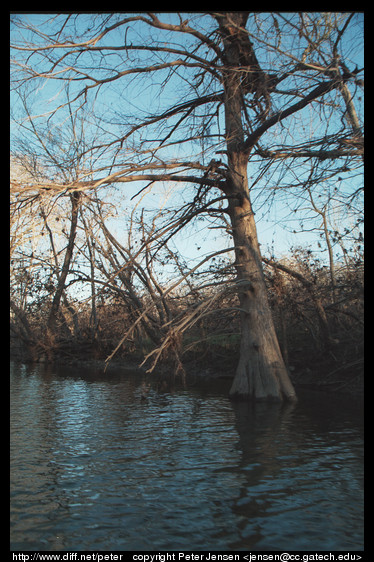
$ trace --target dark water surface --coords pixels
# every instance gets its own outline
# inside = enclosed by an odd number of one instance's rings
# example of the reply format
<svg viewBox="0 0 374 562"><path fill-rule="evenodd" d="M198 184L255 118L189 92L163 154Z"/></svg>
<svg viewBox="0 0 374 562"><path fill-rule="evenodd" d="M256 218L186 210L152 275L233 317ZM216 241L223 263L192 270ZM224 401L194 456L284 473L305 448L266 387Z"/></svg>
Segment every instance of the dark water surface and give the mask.
<svg viewBox="0 0 374 562"><path fill-rule="evenodd" d="M145 401L141 397L142 377L115 372L104 374L90 370L11 364L11 550L289 550L363 550L363 446L361 405L349 400L316 393L303 394L295 406L235 404L228 400L228 381L201 382L189 388L162 392L151 386Z"/></svg>

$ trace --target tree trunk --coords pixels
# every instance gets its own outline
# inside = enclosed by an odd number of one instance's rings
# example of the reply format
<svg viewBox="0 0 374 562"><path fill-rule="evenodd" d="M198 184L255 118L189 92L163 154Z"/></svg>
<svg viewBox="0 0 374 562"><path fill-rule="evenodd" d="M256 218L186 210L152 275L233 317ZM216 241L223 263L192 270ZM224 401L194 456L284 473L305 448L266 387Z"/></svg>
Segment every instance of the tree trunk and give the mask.
<svg viewBox="0 0 374 562"><path fill-rule="evenodd" d="M225 12L217 17L224 47L222 76L224 88L225 122L228 165L229 174L224 191L228 198L228 211L231 219L232 233L236 250L236 262L238 293L240 304L241 338L239 363L230 393L232 397L260 400L270 400L295 399L296 395L281 354L268 301L255 222L249 195L247 175L248 156L252 148L245 145L242 118L243 94L249 91L248 81L252 76L253 84L252 92L256 90L256 83L261 73L257 60L245 29L246 17L243 12Z"/></svg>
<svg viewBox="0 0 374 562"><path fill-rule="evenodd" d="M70 230L67 248L66 249L62 269L58 277L58 282L56 291L54 295L47 323L47 338L52 346L53 347L57 326L58 313L59 313L62 296L65 289L66 279L69 272L73 252L77 226L80 197L80 192L76 191L71 194L70 199L71 197L72 210Z"/></svg>
<svg viewBox="0 0 374 562"><path fill-rule="evenodd" d="M290 400L297 398L282 356L275 330L272 316L268 301L254 217L249 198L245 163L241 168L241 172L236 174L240 179L237 183L235 197L229 199L229 211L231 219L233 236L236 249L236 262L238 294L240 304L241 338L239 363L230 393L232 397L252 398L257 400L270 399L282 400L284 398ZM237 184L241 184L239 192Z"/></svg>

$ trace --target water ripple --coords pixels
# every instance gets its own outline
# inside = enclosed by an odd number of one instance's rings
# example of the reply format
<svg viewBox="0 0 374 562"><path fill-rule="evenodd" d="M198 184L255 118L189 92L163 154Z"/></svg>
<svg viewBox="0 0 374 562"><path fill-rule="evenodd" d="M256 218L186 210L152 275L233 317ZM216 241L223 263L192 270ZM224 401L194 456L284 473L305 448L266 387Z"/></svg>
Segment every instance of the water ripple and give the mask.
<svg viewBox="0 0 374 562"><path fill-rule="evenodd" d="M231 403L227 398L227 388L210 390L203 386L161 393L151 387L146 401L139 400L141 380L132 376L84 376L80 373L51 372L12 365L11 382L11 541L14 550L309 550L362 550L362 439L360 410L331 403L326 409L320 396L317 409L309 396L291 408L276 406L253 406Z"/></svg>

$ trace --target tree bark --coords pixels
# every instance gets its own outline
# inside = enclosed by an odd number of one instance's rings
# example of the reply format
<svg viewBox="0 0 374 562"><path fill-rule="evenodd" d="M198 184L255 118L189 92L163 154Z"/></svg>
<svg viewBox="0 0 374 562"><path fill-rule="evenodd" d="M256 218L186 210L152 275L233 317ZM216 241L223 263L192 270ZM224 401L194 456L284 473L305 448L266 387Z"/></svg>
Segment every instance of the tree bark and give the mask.
<svg viewBox="0 0 374 562"><path fill-rule="evenodd" d="M223 75L226 136L228 163L228 177L224 191L228 198L228 210L232 227L232 234L235 246L238 295L240 303L241 338L239 362L230 392L230 397L260 400L295 400L296 395L280 350L268 301L254 216L250 200L247 175L248 158L252 147L244 143L244 130L242 120L243 93L242 86L245 77L245 87L248 92L248 80L251 75L252 68L249 63L242 76L239 70L242 66L244 50L248 61L256 61L253 71L253 80L258 80L260 70L247 34L244 28L246 19L241 12L223 13L217 18L224 46L224 64ZM253 90L257 87L254 83Z"/></svg>

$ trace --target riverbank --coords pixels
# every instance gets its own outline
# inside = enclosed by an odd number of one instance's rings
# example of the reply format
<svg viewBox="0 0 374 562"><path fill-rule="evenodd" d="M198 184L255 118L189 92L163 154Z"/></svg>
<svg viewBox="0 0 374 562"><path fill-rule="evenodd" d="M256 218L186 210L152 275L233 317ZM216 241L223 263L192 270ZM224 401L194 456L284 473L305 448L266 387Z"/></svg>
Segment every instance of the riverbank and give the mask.
<svg viewBox="0 0 374 562"><path fill-rule="evenodd" d="M237 349L228 349L225 354L221 353L211 353L203 357L189 355L183 363L184 373L176 374L173 363L167 362L160 363L151 375L147 373L147 367L141 366L141 357L136 354L129 354L114 358L110 362L106 362L105 358L94 358L88 354L86 349L82 354L74 354L57 356L53 361L47 361L44 356L34 363L44 363L89 369L109 373L136 373L140 376L153 378L178 384L193 384L198 379L210 380L221 379L233 380L237 361ZM296 389L303 388L331 393L348 394L354 396L364 396L364 364L362 356L352 354L344 361L338 361L337 357L342 356L338 348L333 351L317 354L305 348L302 353L295 351L291 356L291 360L289 364L290 377ZM31 362L19 348L12 347L10 357L16 361Z"/></svg>

